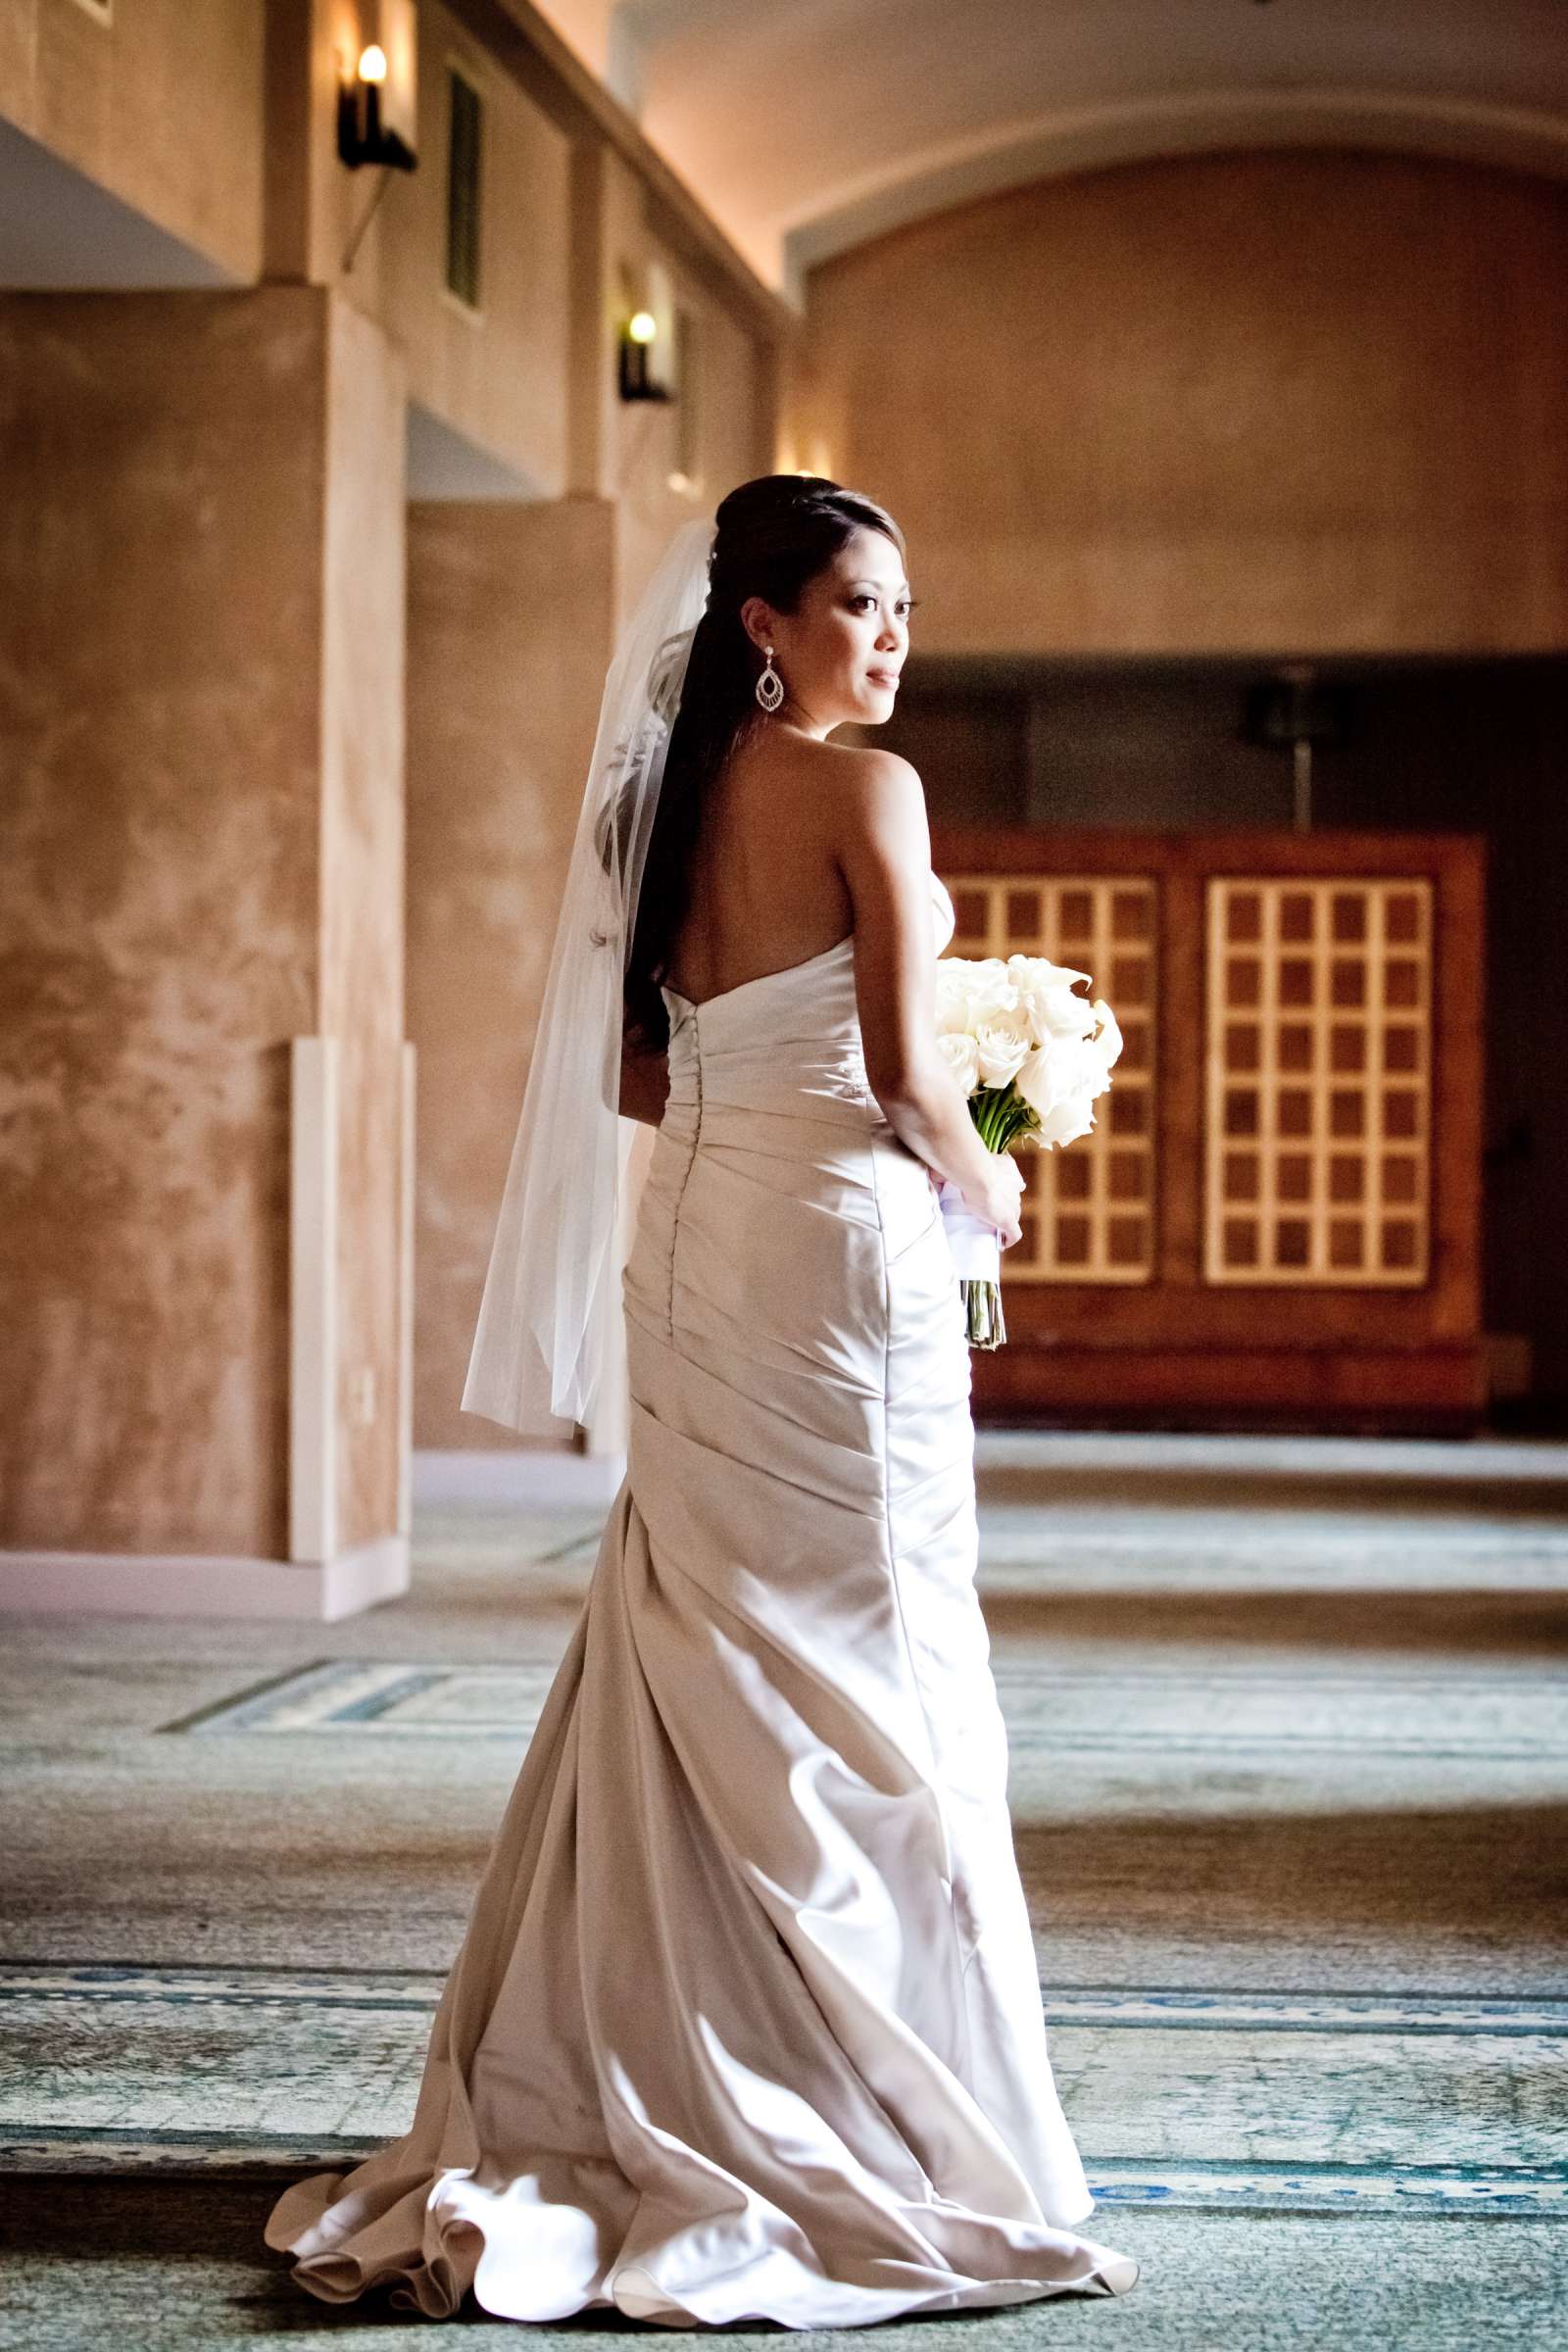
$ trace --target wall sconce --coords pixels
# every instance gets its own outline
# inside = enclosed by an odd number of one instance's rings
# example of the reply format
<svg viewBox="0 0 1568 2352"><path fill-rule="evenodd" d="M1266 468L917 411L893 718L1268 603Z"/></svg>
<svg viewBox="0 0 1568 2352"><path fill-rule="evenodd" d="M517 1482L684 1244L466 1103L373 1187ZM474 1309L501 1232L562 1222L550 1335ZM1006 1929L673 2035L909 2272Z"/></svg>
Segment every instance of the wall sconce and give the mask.
<svg viewBox="0 0 1568 2352"><path fill-rule="evenodd" d="M1295 830L1305 833L1312 825L1313 754L1316 746L1339 747L1352 737L1354 689L1341 681L1322 681L1313 662L1283 663L1273 676L1246 690L1241 740L1250 743L1291 750L1293 764Z"/></svg>
<svg viewBox="0 0 1568 2352"><path fill-rule="evenodd" d="M667 385L656 379L650 365L658 332L657 321L652 312L639 309L624 324L621 331L619 351L619 390L622 401L670 401L673 396Z"/></svg>
<svg viewBox="0 0 1568 2352"><path fill-rule="evenodd" d="M379 0L373 12L376 37L363 46L352 70L345 73L339 88L337 142L339 158L351 171L368 165L411 172L415 169L416 37L413 0Z"/></svg>
<svg viewBox="0 0 1568 2352"><path fill-rule="evenodd" d="M386 78L386 56L378 45L371 44L362 52L355 74L340 85L338 113L338 151L341 161L352 170L371 164L413 172L417 158L401 134L384 123L382 94Z"/></svg>

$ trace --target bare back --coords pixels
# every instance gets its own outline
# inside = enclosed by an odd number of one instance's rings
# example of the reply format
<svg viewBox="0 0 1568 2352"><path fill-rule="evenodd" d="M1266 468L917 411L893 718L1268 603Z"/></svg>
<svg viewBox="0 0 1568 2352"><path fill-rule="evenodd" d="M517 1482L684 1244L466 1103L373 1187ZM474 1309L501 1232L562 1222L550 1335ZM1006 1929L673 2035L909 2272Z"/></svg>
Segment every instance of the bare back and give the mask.
<svg viewBox="0 0 1568 2352"><path fill-rule="evenodd" d="M690 904L672 947L670 985L697 1004L824 952L855 929L855 907L837 854L839 815L834 791L842 791L852 751L831 744L774 733L733 754L709 795L693 861Z"/></svg>

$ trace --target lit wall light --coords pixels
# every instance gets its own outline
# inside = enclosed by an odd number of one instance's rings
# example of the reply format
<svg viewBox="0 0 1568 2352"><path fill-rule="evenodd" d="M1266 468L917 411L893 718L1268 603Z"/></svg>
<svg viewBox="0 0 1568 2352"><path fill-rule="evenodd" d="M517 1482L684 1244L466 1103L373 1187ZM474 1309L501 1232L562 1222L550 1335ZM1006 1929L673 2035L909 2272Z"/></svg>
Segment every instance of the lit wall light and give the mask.
<svg viewBox="0 0 1568 2352"><path fill-rule="evenodd" d="M412 172L418 161L415 150L416 35L413 0L377 0L373 13L376 37L366 44L341 79L336 139L340 160L351 170L368 165Z"/></svg>
<svg viewBox="0 0 1568 2352"><path fill-rule="evenodd" d="M627 319L621 331L619 350L619 390L622 401L650 400L667 402L673 397L667 385L658 380L652 364L658 333L657 319L649 310L638 310Z"/></svg>

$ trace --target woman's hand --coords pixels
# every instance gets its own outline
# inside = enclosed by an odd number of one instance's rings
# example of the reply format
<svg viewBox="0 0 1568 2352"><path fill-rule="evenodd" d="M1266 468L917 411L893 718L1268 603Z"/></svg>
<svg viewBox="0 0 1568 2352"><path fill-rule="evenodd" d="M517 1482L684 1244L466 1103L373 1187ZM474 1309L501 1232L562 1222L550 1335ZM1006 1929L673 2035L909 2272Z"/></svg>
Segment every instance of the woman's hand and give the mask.
<svg viewBox="0 0 1568 2352"><path fill-rule="evenodd" d="M1021 1240L1021 1223L1018 1212L1024 1188L1022 1174L1013 1156L1005 1153L992 1153L993 1172L985 1190L980 1194L960 1188L964 1201L974 1214L993 1226L1001 1236L1004 1249ZM926 1161L927 1173L933 1190L939 1194L945 1179Z"/></svg>
<svg viewBox="0 0 1568 2352"><path fill-rule="evenodd" d="M983 1191L963 1190L963 1199L974 1214L997 1229L1004 1249L1019 1242L1022 1231L1019 1210L1024 1188L1022 1173L1015 1158L1009 1152L989 1153L988 1182Z"/></svg>

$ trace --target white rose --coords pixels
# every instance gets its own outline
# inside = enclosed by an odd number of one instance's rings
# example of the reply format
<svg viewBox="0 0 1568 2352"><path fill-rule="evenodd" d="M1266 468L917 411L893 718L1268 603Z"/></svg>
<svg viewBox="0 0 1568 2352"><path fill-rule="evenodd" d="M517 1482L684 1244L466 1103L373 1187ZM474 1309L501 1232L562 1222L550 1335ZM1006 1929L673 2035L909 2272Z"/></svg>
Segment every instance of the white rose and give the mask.
<svg viewBox="0 0 1568 2352"><path fill-rule="evenodd" d="M1119 1056L1123 1047L1123 1035L1107 1002L1102 998L1095 1000L1092 1009L1100 1023L1093 1041L1095 1051L1100 1057L1108 1079L1108 1072Z"/></svg>
<svg viewBox="0 0 1568 2352"><path fill-rule="evenodd" d="M1040 1016L1051 1035L1075 1041L1091 1036L1096 1018L1090 999L1064 986L1045 992Z"/></svg>
<svg viewBox="0 0 1568 2352"><path fill-rule="evenodd" d="M1017 1092L1035 1112L1043 1119L1057 1100L1054 1052L1049 1044L1035 1046L1024 1058L1014 1076Z"/></svg>
<svg viewBox="0 0 1568 2352"><path fill-rule="evenodd" d="M1066 1056L1064 1091L1093 1100L1104 1093L1110 1085L1109 1071L1100 1044L1092 1038L1081 1042L1060 1042L1055 1050Z"/></svg>
<svg viewBox="0 0 1568 2352"><path fill-rule="evenodd" d="M937 1043L939 1052L953 1072L965 1096L972 1095L980 1081L979 1055L975 1038L966 1031L949 1030L938 1035Z"/></svg>
<svg viewBox="0 0 1568 2352"><path fill-rule="evenodd" d="M1033 1039L1027 1014L1021 1009L1013 1011L1001 1011L985 1015L977 1023L974 1033L981 1080L989 1087L1006 1087L1032 1049Z"/></svg>
<svg viewBox="0 0 1568 2352"><path fill-rule="evenodd" d="M1089 999L1063 980L1031 993L1031 1010L1043 1038L1060 1038L1077 1041L1091 1034L1095 1024L1095 1014Z"/></svg>
<svg viewBox="0 0 1568 2352"><path fill-rule="evenodd" d="M969 960L968 1000L972 1024L980 1018L993 1013L1015 1010L1020 1001L1006 961L995 956Z"/></svg>
<svg viewBox="0 0 1568 2352"><path fill-rule="evenodd" d="M950 958L937 961L935 1003L938 1034L970 1030L971 1025L969 1008L970 989L970 966L963 959Z"/></svg>
<svg viewBox="0 0 1568 2352"><path fill-rule="evenodd" d="M1008 959L1008 969L1020 1003L1028 1009L1037 1042L1043 1043L1052 1036L1061 1035L1078 1038L1088 1034L1093 1026L1093 1012L1088 998L1077 994L1076 982L1090 982L1091 974L1055 964L1045 958L1015 955Z"/></svg>
<svg viewBox="0 0 1568 2352"><path fill-rule="evenodd" d="M1040 1142L1058 1146L1090 1131L1094 1123L1092 1102L1109 1082L1090 1044L1060 1039L1048 1050L1055 1058L1054 1098L1039 1134Z"/></svg>
<svg viewBox="0 0 1568 2352"><path fill-rule="evenodd" d="M938 959L935 1005L938 1033L964 1030L973 1031L981 1020L1017 1009L1017 993L1009 979L1005 963L1000 958L967 959L950 957Z"/></svg>
<svg viewBox="0 0 1568 2352"><path fill-rule="evenodd" d="M1104 1039L1077 1040L1056 1038L1033 1051L1021 1067L1015 1080L1019 1093L1039 1116L1039 1126L1031 1131L1033 1141L1043 1146L1060 1146L1093 1129L1092 1102L1110 1086Z"/></svg>
<svg viewBox="0 0 1568 2352"><path fill-rule="evenodd" d="M1087 1100L1082 1096L1067 1096L1044 1116L1038 1129L1033 1132L1033 1140L1042 1147L1060 1147L1091 1131L1096 1121Z"/></svg>

